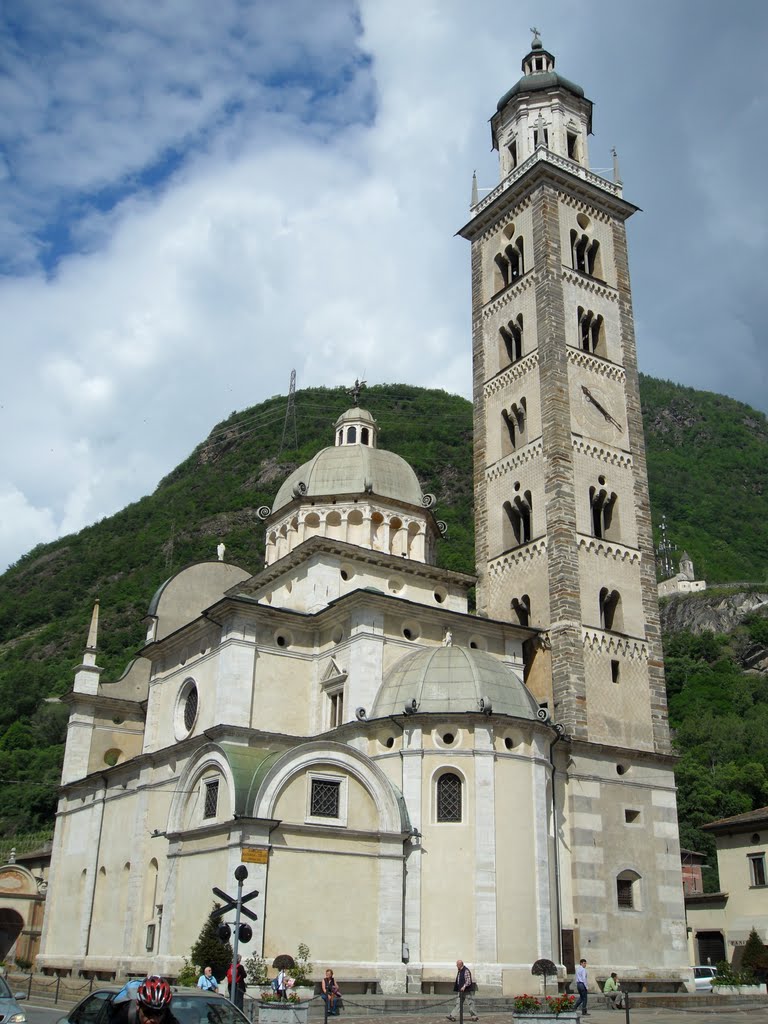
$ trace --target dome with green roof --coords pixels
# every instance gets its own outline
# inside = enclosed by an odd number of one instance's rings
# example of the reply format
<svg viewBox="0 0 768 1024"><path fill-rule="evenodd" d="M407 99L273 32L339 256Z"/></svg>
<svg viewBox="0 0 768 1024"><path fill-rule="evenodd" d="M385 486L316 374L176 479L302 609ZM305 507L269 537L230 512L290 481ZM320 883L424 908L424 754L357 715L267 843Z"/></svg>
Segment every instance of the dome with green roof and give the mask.
<svg viewBox="0 0 768 1024"><path fill-rule="evenodd" d="M538 704L517 674L492 654L476 649L450 645L420 650L409 654L392 666L386 674L369 717L373 719L402 714L406 706L420 713L455 713L478 712L489 702L493 713L531 720L537 719Z"/></svg>
<svg viewBox="0 0 768 1024"><path fill-rule="evenodd" d="M370 494L421 507L425 498L413 468L400 455L377 448L377 428L375 418L366 410L354 407L342 414L335 423L335 445L324 449L293 472L280 487L272 507L272 513L277 512L296 498L331 497L342 497L347 495Z"/></svg>

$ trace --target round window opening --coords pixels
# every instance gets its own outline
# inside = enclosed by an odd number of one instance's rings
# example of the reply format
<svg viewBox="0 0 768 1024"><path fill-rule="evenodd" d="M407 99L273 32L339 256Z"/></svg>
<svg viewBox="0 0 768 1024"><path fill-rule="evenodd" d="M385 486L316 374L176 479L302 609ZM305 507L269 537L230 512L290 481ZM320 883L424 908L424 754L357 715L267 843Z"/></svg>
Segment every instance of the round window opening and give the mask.
<svg viewBox="0 0 768 1024"><path fill-rule="evenodd" d="M758 833L754 833L751 837L751 842L752 844L756 844L760 843L760 836Z"/></svg>
<svg viewBox="0 0 768 1024"><path fill-rule="evenodd" d="M447 595L447 591L442 588L436 588L434 591L433 596L436 603L441 604L446 600Z"/></svg>
<svg viewBox="0 0 768 1024"><path fill-rule="evenodd" d="M187 731L191 731L194 725L198 713L199 701L197 686L192 682L184 700L183 715L184 726Z"/></svg>
<svg viewBox="0 0 768 1024"><path fill-rule="evenodd" d="M618 775L623 775L629 770L629 766L622 764L617 764L616 769Z"/></svg>
<svg viewBox="0 0 768 1024"><path fill-rule="evenodd" d="M515 743L512 737L509 736L504 739L504 744L507 750L511 750L515 747Z"/></svg>
<svg viewBox="0 0 768 1024"><path fill-rule="evenodd" d="M391 736L386 739L385 744L386 747L391 749L394 745L394 737L391 737Z"/></svg>
<svg viewBox="0 0 768 1024"><path fill-rule="evenodd" d="M444 744L448 746L453 744L455 739L454 734L448 732L443 734L442 739Z"/></svg>

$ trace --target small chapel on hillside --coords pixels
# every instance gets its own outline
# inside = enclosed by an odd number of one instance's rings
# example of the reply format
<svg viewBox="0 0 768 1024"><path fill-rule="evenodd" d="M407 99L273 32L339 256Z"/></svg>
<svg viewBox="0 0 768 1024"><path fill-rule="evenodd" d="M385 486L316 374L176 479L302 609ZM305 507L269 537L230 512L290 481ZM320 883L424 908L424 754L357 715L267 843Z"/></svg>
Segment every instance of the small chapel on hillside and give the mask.
<svg viewBox="0 0 768 1024"><path fill-rule="evenodd" d="M470 219L459 233L472 244L476 577L436 566L441 527L412 467L380 444L375 414L354 404L339 415L327 446L285 480L265 514L265 566L256 574L220 559L189 565L161 585L148 606L146 642L119 680L105 680L98 665L98 606L74 683L39 968L105 976L150 971L176 976L212 904L211 886L231 891L235 867L246 862L258 920L245 952L271 958L306 942L316 964L333 964L336 976L393 993L428 991L451 978L460 955L486 995L530 990L532 962L553 959L563 978L584 955L594 976L689 980L672 755L669 739L624 221L635 211L621 188L588 168L593 103L555 70L555 59L536 34L519 81L501 98L491 121L492 141L500 156L500 182L481 198L475 189ZM468 609L468 590L477 584L477 612Z"/></svg>

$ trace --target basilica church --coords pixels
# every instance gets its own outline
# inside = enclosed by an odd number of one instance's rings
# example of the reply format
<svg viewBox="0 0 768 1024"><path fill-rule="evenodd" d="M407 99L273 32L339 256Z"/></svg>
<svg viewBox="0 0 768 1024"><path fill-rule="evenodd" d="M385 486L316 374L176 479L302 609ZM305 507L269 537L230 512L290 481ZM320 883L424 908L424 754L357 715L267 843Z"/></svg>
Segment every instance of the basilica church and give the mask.
<svg viewBox="0 0 768 1024"><path fill-rule="evenodd" d="M673 768L667 715L625 227L636 208L623 197L622 184L590 171L588 146L594 108L582 89L555 71L555 59L536 34L519 79L498 102L490 127L501 170L499 184L481 198L475 188L468 222L458 231L471 248L476 577L437 567L441 527L412 467L380 444L375 415L355 402L340 412L327 446L291 474L264 511L265 566L256 574L222 559L192 564L165 581L148 603L146 642L120 678L108 681L98 667L98 605L74 682L39 969L110 976L149 971L176 976L212 905L211 886L232 892L237 865L247 865L257 919L244 953L272 958L305 942L318 965L332 964L337 978L368 983L387 993L422 992L452 977L457 956L469 964L484 995L530 991L532 962L543 957L555 961L563 978L585 956L595 977L688 979L687 952ZM470 613L467 593L477 585L477 608Z"/></svg>

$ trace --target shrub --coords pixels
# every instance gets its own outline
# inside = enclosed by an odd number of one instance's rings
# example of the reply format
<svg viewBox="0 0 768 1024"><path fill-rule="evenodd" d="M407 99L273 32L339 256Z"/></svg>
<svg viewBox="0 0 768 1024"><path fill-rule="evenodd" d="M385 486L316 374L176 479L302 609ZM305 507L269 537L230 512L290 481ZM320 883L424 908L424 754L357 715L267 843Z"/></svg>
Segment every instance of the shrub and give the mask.
<svg viewBox="0 0 768 1024"><path fill-rule="evenodd" d="M179 972L177 978L177 984L181 986L195 986L199 976L202 972L202 969L198 969L195 965L191 963L187 957L183 957L184 965Z"/></svg>

